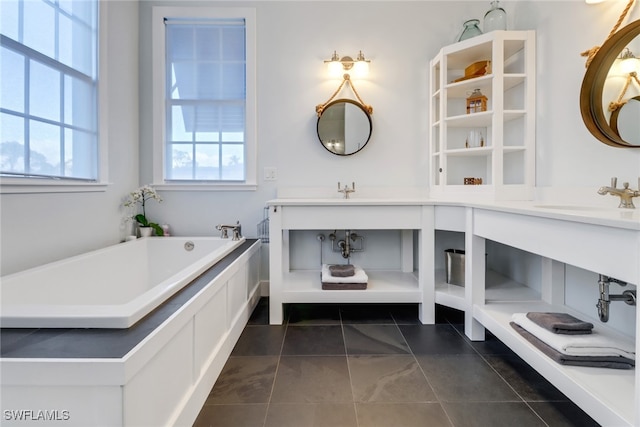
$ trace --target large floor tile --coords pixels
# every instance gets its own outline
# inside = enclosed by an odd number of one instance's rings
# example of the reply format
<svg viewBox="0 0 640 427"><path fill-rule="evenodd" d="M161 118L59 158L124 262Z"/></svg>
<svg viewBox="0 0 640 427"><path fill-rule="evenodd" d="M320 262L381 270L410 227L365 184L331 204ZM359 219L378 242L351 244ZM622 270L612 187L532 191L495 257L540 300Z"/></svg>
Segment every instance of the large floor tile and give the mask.
<svg viewBox="0 0 640 427"><path fill-rule="evenodd" d="M530 402L529 404L536 413L551 427L599 427L599 424L595 421L574 403L569 401L561 402Z"/></svg>
<svg viewBox="0 0 640 427"><path fill-rule="evenodd" d="M340 316L340 309L338 305L332 304L290 304L289 319L288 321L290 325L340 325L341 321Z"/></svg>
<svg viewBox="0 0 640 427"><path fill-rule="evenodd" d="M286 404L273 404L269 405L265 427L358 427L354 403L326 403L292 404L288 403Z"/></svg>
<svg viewBox="0 0 640 427"><path fill-rule="evenodd" d="M443 405L445 410L456 427L547 427L545 423L523 402L465 402L461 403L444 403Z"/></svg>
<svg viewBox="0 0 640 427"><path fill-rule="evenodd" d="M519 357L516 355L504 355L500 356L485 356L486 360L525 401L567 401L566 396Z"/></svg>
<svg viewBox="0 0 640 427"><path fill-rule="evenodd" d="M390 307L385 304L345 304L340 307L341 316L343 324L395 324L394 320L391 314Z"/></svg>
<svg viewBox="0 0 640 427"><path fill-rule="evenodd" d="M275 326L246 326L242 333L232 352L232 356L261 356L278 355L281 353L286 327L273 325Z"/></svg>
<svg viewBox="0 0 640 427"><path fill-rule="evenodd" d="M345 347L342 329L340 325L323 325L319 326L288 326L282 351L283 355L345 355Z"/></svg>
<svg viewBox="0 0 640 427"><path fill-rule="evenodd" d="M351 390L346 356L281 356L271 400L272 403L310 403L333 402L340 403L353 402L353 396Z"/></svg>
<svg viewBox="0 0 640 427"><path fill-rule="evenodd" d="M442 305L436 304L435 309L435 319L436 323L441 324L451 324L460 325L464 324L465 313L463 311L448 307Z"/></svg>
<svg viewBox="0 0 640 427"><path fill-rule="evenodd" d="M207 399L207 403L213 404L232 403L268 403L271 392L278 363L278 357L232 357L228 360Z"/></svg>
<svg viewBox="0 0 640 427"><path fill-rule="evenodd" d="M513 351L487 330L485 334L485 341L470 341L467 337L467 340L470 344L478 353L488 355L516 355ZM460 325L458 329L458 325L456 325L456 329L461 333L459 334L464 334L464 325Z"/></svg>
<svg viewBox="0 0 640 427"><path fill-rule="evenodd" d="M418 304L395 304L390 306L390 312L392 317L396 324L421 324L419 316Z"/></svg>
<svg viewBox="0 0 640 427"><path fill-rule="evenodd" d="M440 404L436 403L358 403L356 405L359 427L453 427L448 419Z"/></svg>
<svg viewBox="0 0 640 427"><path fill-rule="evenodd" d="M205 405L194 423L193 427L263 427L267 409L267 404L247 404L219 405Z"/></svg>
<svg viewBox="0 0 640 427"><path fill-rule="evenodd" d="M262 297L259 301L249 319L247 325L269 325L269 299L266 297Z"/></svg>
<svg viewBox="0 0 640 427"><path fill-rule="evenodd" d="M343 325L346 348L349 355L366 354L406 354L410 353L409 348L398 328L396 325L376 325L361 324L357 325Z"/></svg>
<svg viewBox="0 0 640 427"><path fill-rule="evenodd" d="M478 355L466 355L421 355L416 357L428 380L440 401L455 402L479 401L483 402L498 401L522 401L503 379Z"/></svg>
<svg viewBox="0 0 640 427"><path fill-rule="evenodd" d="M414 357L410 355L389 355L385 356L349 356L348 360L354 398L356 402L432 402L436 400L433 392Z"/></svg>
<svg viewBox="0 0 640 427"><path fill-rule="evenodd" d="M400 325L399 327L401 332L408 344L414 354L474 354L475 350L470 345L464 337L459 334L453 326L446 324L437 324L435 325Z"/></svg>

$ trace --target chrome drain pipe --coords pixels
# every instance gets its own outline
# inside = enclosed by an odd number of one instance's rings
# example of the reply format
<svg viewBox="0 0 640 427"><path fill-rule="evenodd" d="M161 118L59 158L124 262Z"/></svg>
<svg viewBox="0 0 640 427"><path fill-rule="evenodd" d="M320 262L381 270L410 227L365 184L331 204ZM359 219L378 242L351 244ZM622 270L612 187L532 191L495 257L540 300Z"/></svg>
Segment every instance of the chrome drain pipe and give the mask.
<svg viewBox="0 0 640 427"><path fill-rule="evenodd" d="M600 297L596 305L599 317L602 322L607 322L609 319L610 303L613 301L623 301L629 305L636 305L636 291L626 290L621 294L615 294L611 295L609 292L609 287L610 283L615 283L622 286L626 286L627 282L622 281L605 275L599 274L598 280Z"/></svg>

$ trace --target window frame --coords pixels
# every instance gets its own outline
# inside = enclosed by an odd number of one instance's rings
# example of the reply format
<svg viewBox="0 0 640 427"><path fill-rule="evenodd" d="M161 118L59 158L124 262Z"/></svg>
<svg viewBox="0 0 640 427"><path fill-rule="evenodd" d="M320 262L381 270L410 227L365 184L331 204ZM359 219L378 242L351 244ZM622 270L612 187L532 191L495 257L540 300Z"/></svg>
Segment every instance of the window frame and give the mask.
<svg viewBox="0 0 640 427"><path fill-rule="evenodd" d="M106 117L107 103L105 95L107 91L107 57L106 59L108 2L96 0L98 9L97 26L97 94L97 156L97 175L96 180L87 180L68 177L34 177L26 175L13 177L6 175L0 177L0 194L56 193L95 192L105 192L109 184L108 171L108 146L106 142L108 138L108 129Z"/></svg>
<svg viewBox="0 0 640 427"><path fill-rule="evenodd" d="M152 86L153 90L152 103L152 124L153 128L152 139L153 176L152 180L154 187L164 190L257 190L257 149L256 112L257 108L256 95L256 13L255 8L229 7L176 7L154 6L152 12ZM193 17L218 19L225 18L241 18L245 20L246 80L245 154L245 181L217 181L195 180L167 181L165 175L166 145L166 39L164 18L195 18Z"/></svg>

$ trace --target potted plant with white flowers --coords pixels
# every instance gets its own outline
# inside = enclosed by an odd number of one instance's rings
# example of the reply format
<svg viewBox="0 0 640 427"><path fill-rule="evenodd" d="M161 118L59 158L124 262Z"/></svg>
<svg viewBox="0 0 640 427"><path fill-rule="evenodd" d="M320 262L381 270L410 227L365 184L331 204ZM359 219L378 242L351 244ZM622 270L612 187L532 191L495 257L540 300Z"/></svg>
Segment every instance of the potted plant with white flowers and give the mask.
<svg viewBox="0 0 640 427"><path fill-rule="evenodd" d="M139 203L142 208L142 213L138 213L130 217L137 222L139 231L141 237L147 237L151 235L153 230L159 236L165 235L159 224L149 221L146 215L146 202L149 200L154 200L159 203L163 201L161 197L157 193L154 188L149 185L145 185L130 193L127 199L123 204L127 207L136 207Z"/></svg>

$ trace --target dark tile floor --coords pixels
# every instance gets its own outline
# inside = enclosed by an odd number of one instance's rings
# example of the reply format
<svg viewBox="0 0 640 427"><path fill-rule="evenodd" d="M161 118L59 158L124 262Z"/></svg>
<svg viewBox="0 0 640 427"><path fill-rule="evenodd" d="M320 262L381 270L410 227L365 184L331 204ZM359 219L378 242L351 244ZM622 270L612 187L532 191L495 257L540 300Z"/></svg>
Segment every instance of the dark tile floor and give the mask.
<svg viewBox="0 0 640 427"><path fill-rule="evenodd" d="M594 421L498 340L489 334L485 342L471 342L462 334L463 318L460 312L438 306L436 325L421 325L417 318L417 305L326 305L292 304L287 307L285 325L268 326L268 300L262 299L245 329L193 426L256 427L452 427L598 426Z"/></svg>

